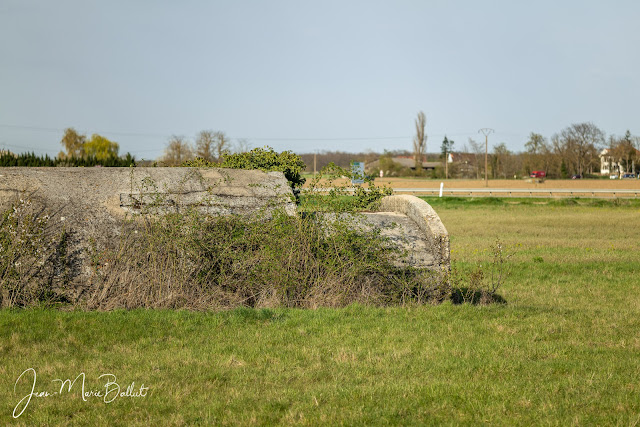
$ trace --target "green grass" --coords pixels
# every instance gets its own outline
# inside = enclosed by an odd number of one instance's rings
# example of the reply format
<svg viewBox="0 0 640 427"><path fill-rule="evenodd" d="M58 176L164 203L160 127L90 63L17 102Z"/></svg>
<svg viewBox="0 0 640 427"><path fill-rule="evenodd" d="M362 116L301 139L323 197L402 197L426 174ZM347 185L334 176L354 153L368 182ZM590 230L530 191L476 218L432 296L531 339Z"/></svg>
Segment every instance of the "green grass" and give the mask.
<svg viewBox="0 0 640 427"><path fill-rule="evenodd" d="M146 310L105 312L68 312L49 310L0 311L0 423L92 425L110 423L115 425L280 424L397 424L600 425L604 424L637 425L640 419L640 206L637 202L549 201L538 200L429 198L451 234L452 257L459 268L470 268L489 259L488 246L499 237L510 253L511 277L499 291L507 305L475 306L446 303L438 306L375 308L355 305L344 309L315 309L240 310L212 313ZM97 376L113 372L124 390L132 381L149 387L147 398L119 398L107 405L94 397L83 403L78 392L32 400L23 416L13 421L10 412L27 391L27 382L13 386L20 373L32 366L38 374L36 390L55 390L53 379L75 378L81 371L87 374L87 388L97 389L105 385Z"/></svg>

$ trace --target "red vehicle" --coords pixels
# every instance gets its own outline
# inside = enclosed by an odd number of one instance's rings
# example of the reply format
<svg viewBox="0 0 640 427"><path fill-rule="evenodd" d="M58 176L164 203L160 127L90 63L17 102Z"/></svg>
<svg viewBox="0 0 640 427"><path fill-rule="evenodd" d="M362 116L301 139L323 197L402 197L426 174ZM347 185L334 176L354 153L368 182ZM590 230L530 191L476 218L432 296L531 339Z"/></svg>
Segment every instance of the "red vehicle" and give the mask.
<svg viewBox="0 0 640 427"><path fill-rule="evenodd" d="M546 176L546 175L545 171L532 171L532 172L530 175L531 178L545 178Z"/></svg>

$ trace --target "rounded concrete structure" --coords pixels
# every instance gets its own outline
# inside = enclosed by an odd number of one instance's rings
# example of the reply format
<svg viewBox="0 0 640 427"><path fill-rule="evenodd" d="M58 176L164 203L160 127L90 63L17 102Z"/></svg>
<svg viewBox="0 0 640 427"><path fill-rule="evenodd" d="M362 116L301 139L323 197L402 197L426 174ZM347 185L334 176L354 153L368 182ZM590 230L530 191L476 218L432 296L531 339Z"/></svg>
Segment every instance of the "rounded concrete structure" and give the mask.
<svg viewBox="0 0 640 427"><path fill-rule="evenodd" d="M429 247L429 251L434 258L438 266L445 269L450 269L450 246L449 235L444 225L435 211L427 202L414 196L408 195L394 195L384 197L381 201L379 212L392 212L405 215L412 220L422 233Z"/></svg>

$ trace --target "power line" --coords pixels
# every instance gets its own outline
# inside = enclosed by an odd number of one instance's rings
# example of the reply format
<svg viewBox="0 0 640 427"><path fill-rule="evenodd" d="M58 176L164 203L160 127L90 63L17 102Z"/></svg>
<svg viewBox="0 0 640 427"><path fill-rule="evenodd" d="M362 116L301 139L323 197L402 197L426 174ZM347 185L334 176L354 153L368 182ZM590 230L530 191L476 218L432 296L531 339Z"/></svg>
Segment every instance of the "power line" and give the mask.
<svg viewBox="0 0 640 427"><path fill-rule="evenodd" d="M268 142L287 141L291 142L300 141L311 141L315 142L330 141L373 141L396 140L407 140L412 138L412 136L371 136L369 137L275 137L233 137L230 139L245 139L253 141L263 141ZM94 131L89 133L93 133L106 134L120 136L131 136L161 138L169 138L176 134L165 134L141 132L117 131ZM26 125L20 125L0 124L0 128L61 133L66 129ZM427 135L433 137L444 137L445 135L454 136L461 136L474 135L476 132L457 132L451 133L447 133ZM144 150L147 151L155 151L153 150Z"/></svg>
<svg viewBox="0 0 640 427"><path fill-rule="evenodd" d="M16 129L38 131L48 132L63 133L66 129L35 126L11 125L1 124L0 125L3 128ZM97 133L114 135L123 136L132 136L155 137L159 137L164 138L168 136L164 134L145 133L139 132L104 131L94 131L91 133Z"/></svg>
<svg viewBox="0 0 640 427"><path fill-rule="evenodd" d="M47 149L46 148L36 147L31 147L22 145L18 145L8 144L4 142L3 141L0 145L3 147L8 147L24 149L35 151L47 151Z"/></svg>

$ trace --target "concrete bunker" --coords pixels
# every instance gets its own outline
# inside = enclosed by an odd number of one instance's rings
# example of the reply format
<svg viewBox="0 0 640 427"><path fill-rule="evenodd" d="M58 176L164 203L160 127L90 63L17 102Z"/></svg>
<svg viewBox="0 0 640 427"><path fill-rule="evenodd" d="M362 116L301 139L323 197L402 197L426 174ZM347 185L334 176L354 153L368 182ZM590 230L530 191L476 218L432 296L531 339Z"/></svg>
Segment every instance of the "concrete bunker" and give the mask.
<svg viewBox="0 0 640 427"><path fill-rule="evenodd" d="M76 256L79 276L89 273L88 255L91 245L103 245L120 236L126 219L144 213L156 215L193 209L206 214L228 215L232 214L249 215L283 209L288 215L296 215L296 207L291 187L281 172L206 168L0 168L0 208L5 209L18 198L28 198L50 215L53 223L61 229L72 230L71 251ZM368 226L378 227L395 244L406 250L407 256L403 264L435 270L448 270L450 266L448 233L437 214L425 201L413 196L384 196L378 212L363 213Z"/></svg>

